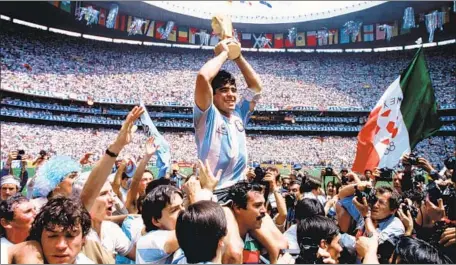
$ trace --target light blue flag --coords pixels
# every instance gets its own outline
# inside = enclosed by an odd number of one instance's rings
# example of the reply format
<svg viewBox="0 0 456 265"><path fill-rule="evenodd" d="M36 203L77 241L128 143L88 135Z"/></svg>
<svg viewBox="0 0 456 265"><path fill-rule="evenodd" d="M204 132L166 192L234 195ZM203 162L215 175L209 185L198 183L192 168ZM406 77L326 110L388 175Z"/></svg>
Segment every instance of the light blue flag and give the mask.
<svg viewBox="0 0 456 265"><path fill-rule="evenodd" d="M342 44L346 44L350 42L350 35L346 32L345 28L341 28L340 33L340 43Z"/></svg>
<svg viewBox="0 0 456 265"><path fill-rule="evenodd" d="M169 144L166 140L158 131L156 127L153 123L147 110L142 100L140 100L140 106L144 108L145 112L141 115L140 120L143 126L143 128L147 136L149 137L153 136L155 139L154 143L160 147L156 152L157 156L156 166L157 166L159 170L158 177L161 178L165 176L170 166L171 159L170 148Z"/></svg>

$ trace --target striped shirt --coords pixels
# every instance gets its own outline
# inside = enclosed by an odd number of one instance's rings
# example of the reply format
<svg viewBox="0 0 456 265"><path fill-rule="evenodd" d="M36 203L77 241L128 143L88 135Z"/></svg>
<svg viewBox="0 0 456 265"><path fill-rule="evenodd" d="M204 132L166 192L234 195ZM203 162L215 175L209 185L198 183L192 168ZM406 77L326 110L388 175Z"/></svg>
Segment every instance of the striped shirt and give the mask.
<svg viewBox="0 0 456 265"><path fill-rule="evenodd" d="M245 178L244 174L247 164L248 159L246 143L245 125L248 123L251 113L249 109L251 98L247 100L248 97L243 97L236 106L234 111L229 118L221 114L217 108L212 104L206 111L201 111L198 106L194 105L193 117L194 121L196 144L197 144L198 158L203 162L207 159L215 177L217 171L222 169L222 175L217 185L216 190L229 187L235 184Z"/></svg>

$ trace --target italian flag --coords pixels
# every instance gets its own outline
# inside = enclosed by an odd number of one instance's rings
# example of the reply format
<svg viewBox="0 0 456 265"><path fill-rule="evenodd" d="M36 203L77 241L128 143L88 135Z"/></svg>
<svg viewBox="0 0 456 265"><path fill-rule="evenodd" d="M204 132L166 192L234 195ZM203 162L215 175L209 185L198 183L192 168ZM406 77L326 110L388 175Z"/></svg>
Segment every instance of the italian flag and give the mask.
<svg viewBox="0 0 456 265"><path fill-rule="evenodd" d="M437 111L437 107L434 92L426 65L422 48L420 48L409 65L397 79L390 85L371 112L365 125L358 135L358 142L356 155L352 170L355 172L363 173L367 169L373 170L374 167L383 168L385 167L392 168L397 165L403 155L409 153L416 145L420 141L438 131L441 125Z"/></svg>

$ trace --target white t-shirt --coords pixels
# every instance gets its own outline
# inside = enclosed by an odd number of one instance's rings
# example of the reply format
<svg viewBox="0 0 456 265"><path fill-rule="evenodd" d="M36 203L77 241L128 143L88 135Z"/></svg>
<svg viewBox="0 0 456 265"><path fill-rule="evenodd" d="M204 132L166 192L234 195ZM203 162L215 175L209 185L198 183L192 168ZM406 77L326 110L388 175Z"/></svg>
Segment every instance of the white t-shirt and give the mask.
<svg viewBox="0 0 456 265"><path fill-rule="evenodd" d="M1 237L0 241L1 255L1 260L0 264L8 264L8 248L14 245L13 243L12 243L4 237Z"/></svg>
<svg viewBox="0 0 456 265"><path fill-rule="evenodd" d="M289 245L289 249L299 249L299 245L297 241L297 225L295 224L293 224L284 234L287 240Z"/></svg>
<svg viewBox="0 0 456 265"><path fill-rule="evenodd" d="M83 253L79 253L76 257L75 263L73 264L96 264L95 262L90 259L85 255Z"/></svg>
<svg viewBox="0 0 456 265"><path fill-rule="evenodd" d="M166 253L164 249L165 244L168 237L171 231L163 230L153 230L142 236L139 239L136 246L136 264L170 264L173 259L173 253Z"/></svg>
<svg viewBox="0 0 456 265"><path fill-rule="evenodd" d="M101 227L101 232L102 236L101 240L97 233L93 230L92 228L87 236L88 240L93 240L98 242L110 253L114 254L118 254L122 256L126 256L130 251L133 246L130 241L118 225L110 221L103 221Z"/></svg>
<svg viewBox="0 0 456 265"><path fill-rule="evenodd" d="M1 237L0 242L2 248L5 247L7 248L14 245L13 243L6 239L6 237Z"/></svg>

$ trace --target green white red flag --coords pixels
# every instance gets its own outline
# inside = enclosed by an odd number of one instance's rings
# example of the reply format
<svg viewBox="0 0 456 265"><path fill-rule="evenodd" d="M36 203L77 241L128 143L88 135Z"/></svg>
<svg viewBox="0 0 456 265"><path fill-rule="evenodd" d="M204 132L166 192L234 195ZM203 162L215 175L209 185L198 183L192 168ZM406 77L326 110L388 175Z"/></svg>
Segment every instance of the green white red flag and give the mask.
<svg viewBox="0 0 456 265"><path fill-rule="evenodd" d="M356 172L363 173L367 169L373 170L374 167L383 168L385 167L392 168L397 165L404 154L410 153L418 142L438 131L441 125L437 112L437 108L434 91L426 64L422 48L420 48L409 65L397 79L390 85L374 108L371 112L365 125L358 135L357 151L352 170Z"/></svg>

